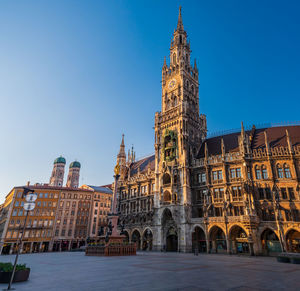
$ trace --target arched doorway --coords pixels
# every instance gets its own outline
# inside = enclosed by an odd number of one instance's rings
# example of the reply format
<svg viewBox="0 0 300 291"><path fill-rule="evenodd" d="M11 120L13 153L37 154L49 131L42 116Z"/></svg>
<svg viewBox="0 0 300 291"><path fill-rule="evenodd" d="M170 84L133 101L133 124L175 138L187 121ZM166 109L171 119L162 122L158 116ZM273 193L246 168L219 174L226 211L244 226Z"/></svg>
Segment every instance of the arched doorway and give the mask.
<svg viewBox="0 0 300 291"><path fill-rule="evenodd" d="M286 235L286 239L288 252L291 252L300 253L300 232L293 229L290 229Z"/></svg>
<svg viewBox="0 0 300 291"><path fill-rule="evenodd" d="M132 237L131 241L137 244L136 245L137 250L140 250L140 241L141 237L139 232L140 231L136 230L132 233Z"/></svg>
<svg viewBox="0 0 300 291"><path fill-rule="evenodd" d="M162 219L162 224L163 238L164 244L161 248L165 251L177 251L178 249L178 240L177 229L176 224L173 218L171 210L167 208L163 210Z"/></svg>
<svg viewBox="0 0 300 291"><path fill-rule="evenodd" d="M199 252L206 252L207 250L206 241L206 237L204 232L203 229L197 226L192 234L192 250L194 253L195 249L196 248L197 248Z"/></svg>
<svg viewBox="0 0 300 291"><path fill-rule="evenodd" d="M246 233L243 228L242 228L239 226L233 226L230 231L230 238L231 242L232 252L237 254L238 253L249 253L249 249L248 238Z"/></svg>
<svg viewBox="0 0 300 291"><path fill-rule="evenodd" d="M215 226L211 229L210 234L210 248L211 252L216 253L226 253L227 250L226 239L225 235L223 231L220 227Z"/></svg>
<svg viewBox="0 0 300 291"><path fill-rule="evenodd" d="M166 251L174 252L178 251L178 236L176 231L175 228L171 227L170 227L167 233L166 242Z"/></svg>
<svg viewBox="0 0 300 291"><path fill-rule="evenodd" d="M282 251L279 239L277 235L276 235L274 231L268 228L269 229L265 229L261 235L262 249L264 254L268 255L274 253L278 253Z"/></svg>
<svg viewBox="0 0 300 291"><path fill-rule="evenodd" d="M152 232L148 227L144 232L143 237L143 241L142 250L146 250L148 251L152 250L152 246L153 236Z"/></svg>

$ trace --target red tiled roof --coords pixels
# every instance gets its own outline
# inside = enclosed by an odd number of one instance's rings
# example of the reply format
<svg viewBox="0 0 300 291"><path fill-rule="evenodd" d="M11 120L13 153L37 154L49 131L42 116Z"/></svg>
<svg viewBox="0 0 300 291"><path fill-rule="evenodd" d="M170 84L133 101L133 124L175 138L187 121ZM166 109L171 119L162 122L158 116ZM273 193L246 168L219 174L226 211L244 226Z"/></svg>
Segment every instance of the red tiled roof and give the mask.
<svg viewBox="0 0 300 291"><path fill-rule="evenodd" d="M251 149L265 148L265 141L264 132L266 131L270 147L281 147L279 146L287 147L286 129L288 130L292 145L292 146L296 146L300 145L300 126L283 126L279 127L274 127L259 129L255 129L252 140L251 145ZM221 155L221 139L223 138L226 153L235 152L239 151L238 138L241 133L237 132L235 133L229 134L206 139L204 143L202 143L198 153L197 158L205 157L205 142L207 143L208 153L210 155ZM245 131L249 135L251 131Z"/></svg>
<svg viewBox="0 0 300 291"><path fill-rule="evenodd" d="M300 126L284 126L282 127L274 127L262 129L257 129L253 138L252 144L252 148L254 149L263 148L265 147L265 142L264 131L266 131L270 147L286 147L288 146L287 141L286 133L286 129L288 130L292 145L292 146L296 146L300 145Z"/></svg>
<svg viewBox="0 0 300 291"><path fill-rule="evenodd" d="M13 188L22 188L24 187L34 189L46 189L53 190L70 191L78 191L93 192L92 190L80 188L65 187L53 186L49 186L48 184L46 185L35 185L17 186Z"/></svg>

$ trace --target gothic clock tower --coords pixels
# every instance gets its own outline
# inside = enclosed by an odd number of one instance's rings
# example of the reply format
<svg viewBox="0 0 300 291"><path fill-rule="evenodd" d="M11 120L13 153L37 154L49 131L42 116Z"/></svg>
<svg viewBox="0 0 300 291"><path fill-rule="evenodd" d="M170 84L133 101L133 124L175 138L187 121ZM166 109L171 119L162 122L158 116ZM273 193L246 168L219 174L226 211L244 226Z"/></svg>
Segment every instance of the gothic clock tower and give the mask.
<svg viewBox="0 0 300 291"><path fill-rule="evenodd" d="M157 112L155 116L155 159L156 163L155 204L155 225L156 233L154 243L157 249L164 248L171 250L189 251L191 240L190 236L189 223L191 207L190 172L191 162L195 156L202 142L206 137L206 119L205 115L199 114L199 95L198 72L195 60L194 66L191 65L190 56L190 44L187 39L187 34L183 26L180 6L177 27L173 34L170 49L170 64L168 66L165 58L162 70L162 105L161 112Z"/></svg>

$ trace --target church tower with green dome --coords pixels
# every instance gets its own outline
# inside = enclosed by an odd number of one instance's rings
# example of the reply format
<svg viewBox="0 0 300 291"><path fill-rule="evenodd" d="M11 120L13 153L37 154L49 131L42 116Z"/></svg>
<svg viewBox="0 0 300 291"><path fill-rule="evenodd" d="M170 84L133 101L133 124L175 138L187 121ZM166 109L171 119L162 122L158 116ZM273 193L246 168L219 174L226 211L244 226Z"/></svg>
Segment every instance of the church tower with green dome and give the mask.
<svg viewBox="0 0 300 291"><path fill-rule="evenodd" d="M50 179L49 185L52 186L62 186L63 184L66 161L64 157L61 156L56 159L55 159L52 173Z"/></svg>
<svg viewBox="0 0 300 291"><path fill-rule="evenodd" d="M75 161L71 163L69 167L69 171L67 180L66 187L77 188L78 188L79 184L80 171L81 165L78 161Z"/></svg>

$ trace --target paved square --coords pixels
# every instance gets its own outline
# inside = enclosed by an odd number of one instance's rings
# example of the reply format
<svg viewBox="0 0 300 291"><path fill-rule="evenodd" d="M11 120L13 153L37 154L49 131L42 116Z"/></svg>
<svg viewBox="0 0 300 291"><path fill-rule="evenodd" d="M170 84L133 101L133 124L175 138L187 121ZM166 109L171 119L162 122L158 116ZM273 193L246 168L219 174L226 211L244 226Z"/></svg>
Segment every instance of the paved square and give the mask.
<svg viewBox="0 0 300 291"><path fill-rule="evenodd" d="M300 290L300 265L278 263L275 258L267 257L253 257L218 255L203 255L195 256L191 254L173 253L140 253L136 256L128 257L86 257L83 252L64 252L57 253L24 254L19 257L19 263L26 263L31 269L30 278L28 282L14 284L13 287L17 290L81 290L191 290ZM1 262L13 261L16 256L1 256ZM0 289L6 288L7 284L0 284Z"/></svg>

